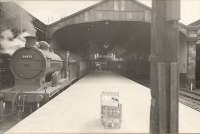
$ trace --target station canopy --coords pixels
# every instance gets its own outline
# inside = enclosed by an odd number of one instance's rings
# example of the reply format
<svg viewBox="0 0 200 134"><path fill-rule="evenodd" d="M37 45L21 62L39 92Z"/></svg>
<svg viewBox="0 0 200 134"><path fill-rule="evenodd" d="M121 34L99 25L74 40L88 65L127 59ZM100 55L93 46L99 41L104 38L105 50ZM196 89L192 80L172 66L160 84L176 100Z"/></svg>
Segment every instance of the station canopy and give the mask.
<svg viewBox="0 0 200 134"><path fill-rule="evenodd" d="M57 1L53 0L51 1L42 0L38 1L20 1L16 3L26 10L35 17L46 24L50 24L60 20L61 19L69 16L84 9L94 5L97 4L103 0L75 0ZM199 19L200 5L200 1L196 0L181 0L181 18L180 22L187 25ZM144 4L149 7L151 7L151 0L136 0Z"/></svg>

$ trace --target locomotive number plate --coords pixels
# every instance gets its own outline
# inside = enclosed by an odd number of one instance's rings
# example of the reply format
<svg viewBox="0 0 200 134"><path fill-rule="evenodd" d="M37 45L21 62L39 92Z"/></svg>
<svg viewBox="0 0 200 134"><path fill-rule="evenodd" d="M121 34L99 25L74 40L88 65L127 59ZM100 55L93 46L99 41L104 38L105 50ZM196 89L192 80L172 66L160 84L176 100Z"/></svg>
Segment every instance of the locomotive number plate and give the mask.
<svg viewBox="0 0 200 134"><path fill-rule="evenodd" d="M22 55L22 59L32 59L34 57L31 55Z"/></svg>

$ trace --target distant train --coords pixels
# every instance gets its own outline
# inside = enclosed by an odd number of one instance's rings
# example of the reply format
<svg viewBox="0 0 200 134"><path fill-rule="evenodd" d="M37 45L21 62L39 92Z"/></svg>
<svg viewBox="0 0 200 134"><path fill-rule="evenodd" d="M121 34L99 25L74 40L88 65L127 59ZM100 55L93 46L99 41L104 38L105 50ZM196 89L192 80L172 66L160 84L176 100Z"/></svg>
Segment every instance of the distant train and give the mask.
<svg viewBox="0 0 200 134"><path fill-rule="evenodd" d="M23 113L27 114L32 112L45 103L54 96L67 86L77 79L78 79L86 73L87 67L85 66L81 68L80 65L82 62L80 59L74 58L73 54L67 53L65 57L63 58L52 51L48 43L43 41L36 42L35 37L27 37L25 47L18 49L12 56L10 62L10 68L14 77L14 86L11 88L3 90L0 90L0 101L3 101L4 105L2 107L6 114L11 113Z"/></svg>

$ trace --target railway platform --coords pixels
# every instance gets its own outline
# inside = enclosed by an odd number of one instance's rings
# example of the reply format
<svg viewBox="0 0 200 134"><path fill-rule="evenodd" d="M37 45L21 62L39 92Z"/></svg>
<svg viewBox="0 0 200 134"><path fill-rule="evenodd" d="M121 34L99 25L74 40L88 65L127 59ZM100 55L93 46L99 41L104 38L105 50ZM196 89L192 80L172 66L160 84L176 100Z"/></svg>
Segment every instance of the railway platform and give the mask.
<svg viewBox="0 0 200 134"><path fill-rule="evenodd" d="M108 72L96 72L85 76L55 98L53 99L42 107L7 131L8 134L13 133L92 133L149 133L150 115L150 104L151 100L150 89L142 85L124 77L119 75ZM100 118L100 107L101 109L100 100L100 96L103 91L119 92L120 100L122 107L122 121L120 129L106 129L102 126ZM179 108L179 129L180 133L200 133L200 128L198 122L200 119L200 112L194 110L180 103Z"/></svg>

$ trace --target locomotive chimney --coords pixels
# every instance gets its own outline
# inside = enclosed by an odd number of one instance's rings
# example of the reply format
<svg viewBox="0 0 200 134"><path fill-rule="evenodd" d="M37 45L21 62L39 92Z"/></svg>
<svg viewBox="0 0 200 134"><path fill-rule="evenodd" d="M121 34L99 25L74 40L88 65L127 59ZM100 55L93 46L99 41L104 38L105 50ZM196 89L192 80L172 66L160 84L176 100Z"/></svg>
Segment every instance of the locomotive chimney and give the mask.
<svg viewBox="0 0 200 134"><path fill-rule="evenodd" d="M28 37L24 37L26 38L26 42L25 47L33 47L36 43L36 37L32 36L26 36Z"/></svg>

